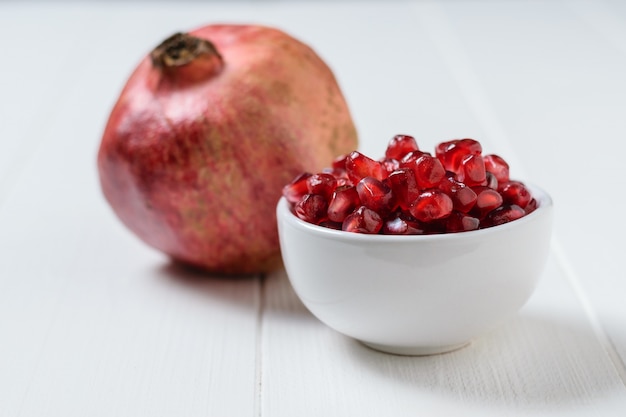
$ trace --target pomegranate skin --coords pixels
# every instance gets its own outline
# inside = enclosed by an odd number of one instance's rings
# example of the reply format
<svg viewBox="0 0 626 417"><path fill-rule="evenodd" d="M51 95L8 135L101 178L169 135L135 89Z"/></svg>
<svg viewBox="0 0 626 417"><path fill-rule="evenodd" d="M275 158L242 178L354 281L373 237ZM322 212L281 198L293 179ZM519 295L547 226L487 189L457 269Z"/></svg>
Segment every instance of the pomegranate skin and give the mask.
<svg viewBox="0 0 626 417"><path fill-rule="evenodd" d="M111 113L103 135L98 154L98 169L103 193L116 214L126 226L145 242L176 260L216 273L243 274L267 272L281 265L275 210L283 186L303 171L318 172L338 156L357 148L357 133L345 100L331 70L312 49L285 33L273 28L247 25L209 25L190 32L193 37L210 40L219 55L206 55L177 68L162 68L148 56L143 59L130 77Z"/></svg>

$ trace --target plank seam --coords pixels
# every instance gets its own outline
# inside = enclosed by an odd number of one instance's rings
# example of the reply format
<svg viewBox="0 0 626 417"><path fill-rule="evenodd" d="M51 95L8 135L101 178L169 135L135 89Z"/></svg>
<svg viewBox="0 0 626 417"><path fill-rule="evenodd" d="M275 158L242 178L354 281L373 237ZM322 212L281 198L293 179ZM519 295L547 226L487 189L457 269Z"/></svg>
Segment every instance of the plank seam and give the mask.
<svg viewBox="0 0 626 417"><path fill-rule="evenodd" d="M626 366L605 330L597 314L585 292L578 274L567 256L562 246L555 237L553 238L551 249L568 282L572 288L584 311L591 325L595 335L604 349L612 363L623 385L626 387Z"/></svg>
<svg viewBox="0 0 626 417"><path fill-rule="evenodd" d="M257 306L256 333L255 366L254 415L258 417L262 417L263 383L263 327L266 292L266 282L267 278L265 274L261 274L259 278Z"/></svg>

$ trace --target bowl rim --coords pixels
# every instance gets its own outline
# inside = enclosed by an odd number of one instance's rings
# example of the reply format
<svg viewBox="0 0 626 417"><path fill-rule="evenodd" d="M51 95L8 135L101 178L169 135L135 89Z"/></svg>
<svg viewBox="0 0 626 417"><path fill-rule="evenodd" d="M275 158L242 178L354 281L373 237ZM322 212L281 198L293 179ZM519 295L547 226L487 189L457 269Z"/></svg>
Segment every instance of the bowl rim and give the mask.
<svg viewBox="0 0 626 417"><path fill-rule="evenodd" d="M499 225L483 229L462 232L420 235L395 235L369 234L349 232L328 228L310 223L300 219L290 210L289 205L285 197L281 197L278 202L276 211L279 219L282 217L291 225L301 230L338 240L353 242L417 242L438 241L468 239L472 239L482 235L503 232L511 228L516 228L521 226L526 223L530 222L553 207L553 201L550 195L544 190L536 185L524 182L525 186L530 189L532 195L537 201L537 208L532 212L519 219Z"/></svg>

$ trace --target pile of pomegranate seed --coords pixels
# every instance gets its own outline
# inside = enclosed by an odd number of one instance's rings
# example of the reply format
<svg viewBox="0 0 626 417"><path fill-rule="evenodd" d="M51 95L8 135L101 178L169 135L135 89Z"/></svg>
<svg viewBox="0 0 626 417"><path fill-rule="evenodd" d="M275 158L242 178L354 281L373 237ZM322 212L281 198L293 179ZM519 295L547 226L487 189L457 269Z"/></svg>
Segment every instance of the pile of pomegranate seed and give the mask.
<svg viewBox="0 0 626 417"><path fill-rule="evenodd" d="M373 234L436 234L468 231L491 227L518 219L535 210L538 204L524 183L509 179L509 166L504 159L496 155L482 155L482 146L478 141L471 139L457 139L440 143L436 146L435 155L420 150L413 136L397 135L389 142L384 158L376 161L357 151L337 158L330 167L317 174L303 173L283 188L283 195L290 204L295 215L304 221L329 228L351 232Z"/></svg>

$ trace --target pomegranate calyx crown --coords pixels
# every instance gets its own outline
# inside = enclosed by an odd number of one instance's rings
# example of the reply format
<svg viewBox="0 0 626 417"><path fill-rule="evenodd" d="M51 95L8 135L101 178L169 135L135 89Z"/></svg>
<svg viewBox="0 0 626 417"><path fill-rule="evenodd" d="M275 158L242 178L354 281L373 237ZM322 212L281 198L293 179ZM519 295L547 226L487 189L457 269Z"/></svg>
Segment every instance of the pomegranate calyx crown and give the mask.
<svg viewBox="0 0 626 417"><path fill-rule="evenodd" d="M188 34L179 32L167 38L150 53L150 56L153 66L157 68L167 68L183 66L190 63L199 57L205 54L215 56L222 62L222 58L213 43L208 40L199 38Z"/></svg>

